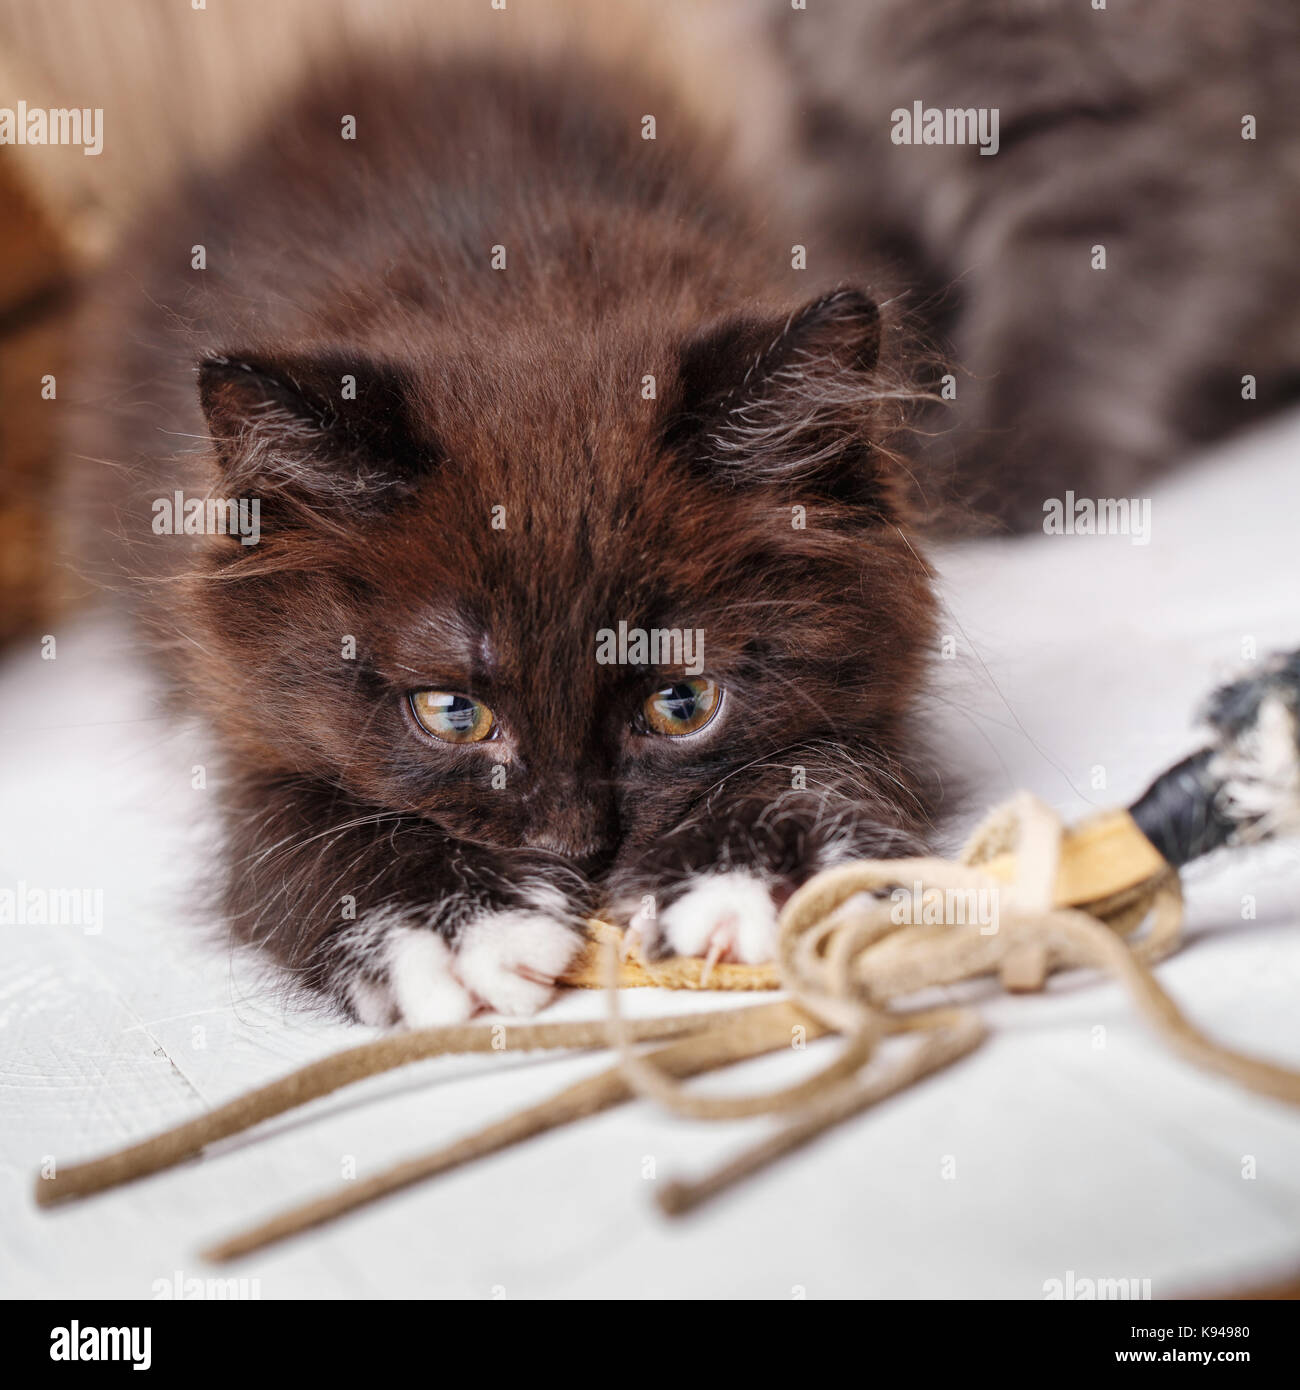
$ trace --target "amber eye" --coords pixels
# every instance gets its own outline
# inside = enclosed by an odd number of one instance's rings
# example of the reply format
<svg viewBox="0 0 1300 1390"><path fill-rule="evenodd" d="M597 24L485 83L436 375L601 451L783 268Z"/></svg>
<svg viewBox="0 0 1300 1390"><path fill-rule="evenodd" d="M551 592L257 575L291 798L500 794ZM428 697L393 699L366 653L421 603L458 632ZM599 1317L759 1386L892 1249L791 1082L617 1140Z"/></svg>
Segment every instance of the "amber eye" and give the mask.
<svg viewBox="0 0 1300 1390"><path fill-rule="evenodd" d="M417 720L424 729L437 739L452 743L473 743L487 739L494 727L494 718L490 708L465 695L444 691L426 690L413 693L410 698L411 707Z"/></svg>
<svg viewBox="0 0 1300 1390"><path fill-rule="evenodd" d="M650 733L671 736L680 736L696 732L709 723L717 712L722 694L720 687L712 680L701 677L691 677L664 687L656 691L643 702L642 714Z"/></svg>

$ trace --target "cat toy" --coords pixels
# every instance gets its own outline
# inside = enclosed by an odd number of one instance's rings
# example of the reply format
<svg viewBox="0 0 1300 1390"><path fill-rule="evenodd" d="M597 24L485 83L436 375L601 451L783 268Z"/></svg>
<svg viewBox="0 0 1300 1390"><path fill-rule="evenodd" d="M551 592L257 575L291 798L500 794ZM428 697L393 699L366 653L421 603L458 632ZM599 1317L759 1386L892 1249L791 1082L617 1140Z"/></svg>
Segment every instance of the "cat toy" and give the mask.
<svg viewBox="0 0 1300 1390"><path fill-rule="evenodd" d="M978 827L958 861L928 858L856 862L824 870L794 894L781 912L777 963L761 967L680 959L652 962L621 954L619 932L596 923L587 951L565 978L574 987L608 986L608 1021L434 1028L385 1037L324 1059L151 1139L36 1181L36 1200L42 1207L85 1196L175 1165L234 1133L368 1076L438 1054L612 1046L616 1064L478 1132L288 1211L211 1247L207 1258L226 1261L333 1219L372 1200L642 1094L679 1113L707 1119L772 1113L787 1120L766 1138L702 1179L658 1185L659 1205L679 1216L848 1117L970 1053L986 1032L973 1007L896 1007L898 1001L932 987L996 974L1009 991L1039 990L1055 971L1089 966L1123 982L1142 1014L1171 1046L1194 1063L1288 1104L1300 1105L1300 1072L1232 1051L1200 1034L1156 981L1149 967L1177 948L1183 924L1179 869L1213 851L1250 845L1300 830L1300 650L1265 662L1258 672L1218 689L1202 712L1210 736L1203 747L1162 774L1130 808L1106 812L1067 830L1046 805L1023 793L993 811ZM842 1039L837 1056L812 1075L777 1092L702 1097L683 1083L688 1077L832 1034ZM751 1006L659 1019L623 1020L618 989L646 985L677 988L784 989L786 998ZM951 921L946 913L899 915L897 894L911 890L945 905L975 891L996 894L997 920ZM902 1060L883 1070L877 1045L888 1036L917 1038Z"/></svg>

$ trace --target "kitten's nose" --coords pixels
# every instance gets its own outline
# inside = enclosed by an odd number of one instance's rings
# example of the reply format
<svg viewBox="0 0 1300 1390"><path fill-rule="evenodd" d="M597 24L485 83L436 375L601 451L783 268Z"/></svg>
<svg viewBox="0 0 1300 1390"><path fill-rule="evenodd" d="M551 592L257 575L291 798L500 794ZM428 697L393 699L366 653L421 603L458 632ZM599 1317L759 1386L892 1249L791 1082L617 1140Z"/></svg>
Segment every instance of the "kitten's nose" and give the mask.
<svg viewBox="0 0 1300 1390"><path fill-rule="evenodd" d="M618 814L610 783L606 779L581 778L566 768L547 768L539 776L532 793L527 799L527 819L520 829L523 845L560 856L588 876L606 862L619 839Z"/></svg>

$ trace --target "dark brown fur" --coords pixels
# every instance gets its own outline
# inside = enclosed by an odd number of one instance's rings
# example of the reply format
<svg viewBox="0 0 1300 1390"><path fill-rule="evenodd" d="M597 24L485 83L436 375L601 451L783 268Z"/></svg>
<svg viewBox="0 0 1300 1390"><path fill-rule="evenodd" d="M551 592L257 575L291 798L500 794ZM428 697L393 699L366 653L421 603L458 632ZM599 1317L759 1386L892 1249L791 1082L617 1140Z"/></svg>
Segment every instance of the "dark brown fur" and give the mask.
<svg viewBox="0 0 1300 1390"><path fill-rule="evenodd" d="M415 909L451 942L471 912L515 903L530 879L561 885L576 919L598 898L670 900L693 870L721 861L756 866L783 892L831 855L913 845L925 819L904 738L933 622L928 573L912 542L891 452L901 390L889 365L897 330L861 291L809 284L660 94L583 69L525 71L487 65L335 74L223 175L201 179L152 223L109 277L96 332L112 373L96 387L86 453L108 458L94 486L115 498L123 542L100 571L132 594L188 708L211 719L221 737L229 870L223 908L236 939L260 945L304 984L343 1003L348 972L372 970L341 907ZM704 629L706 669L728 692L715 729L693 740L654 739L634 731L637 705L664 673L595 663L596 632L617 624ZM152 535L151 500L174 490L262 498L262 541ZM404 695L424 686L470 691L510 729L509 745L436 746L414 728ZM658 139L641 139L642 113L657 114ZM357 141L340 139L342 114L357 116ZM206 246L207 270L188 269L193 244ZM343 376L356 376L357 400L341 398ZM504 757L505 787L489 781ZM500 243L508 269L489 266Z"/></svg>

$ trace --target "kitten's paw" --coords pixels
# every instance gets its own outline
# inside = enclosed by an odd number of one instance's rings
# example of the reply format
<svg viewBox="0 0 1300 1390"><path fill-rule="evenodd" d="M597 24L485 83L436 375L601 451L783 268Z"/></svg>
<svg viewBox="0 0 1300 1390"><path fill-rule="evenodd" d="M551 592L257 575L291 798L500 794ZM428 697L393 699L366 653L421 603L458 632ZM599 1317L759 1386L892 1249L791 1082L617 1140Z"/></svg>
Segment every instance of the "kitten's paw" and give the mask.
<svg viewBox="0 0 1300 1390"><path fill-rule="evenodd" d="M455 955L442 937L427 928L398 927L391 931L387 942L388 978L398 1020L414 1028L420 1028L465 1022L479 1009L479 1002L457 975Z"/></svg>
<svg viewBox="0 0 1300 1390"><path fill-rule="evenodd" d="M455 953L456 972L466 988L492 1011L510 1015L527 1015L539 1011L553 996L558 979L580 949L581 937L572 927L543 912L521 909L484 914L470 922L462 931Z"/></svg>
<svg viewBox="0 0 1300 1390"><path fill-rule="evenodd" d="M777 909L768 883L754 873L743 869L709 872L695 878L685 892L663 909L655 925L633 919L631 927L660 952L753 964L767 963L775 957L777 934Z"/></svg>
<svg viewBox="0 0 1300 1390"><path fill-rule="evenodd" d="M580 934L554 914L535 908L483 912L463 926L453 949L435 930L406 916L363 923L376 947L379 979L372 968L349 983L346 995L357 1020L375 1027L401 1023L414 1028L463 1023L484 1009L514 1016L534 1014L552 998L557 980L582 946Z"/></svg>

